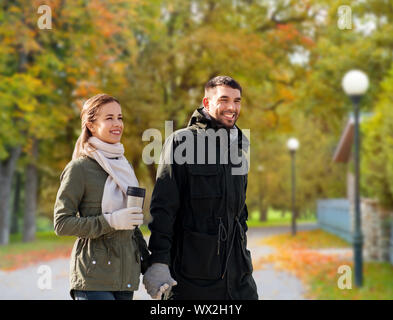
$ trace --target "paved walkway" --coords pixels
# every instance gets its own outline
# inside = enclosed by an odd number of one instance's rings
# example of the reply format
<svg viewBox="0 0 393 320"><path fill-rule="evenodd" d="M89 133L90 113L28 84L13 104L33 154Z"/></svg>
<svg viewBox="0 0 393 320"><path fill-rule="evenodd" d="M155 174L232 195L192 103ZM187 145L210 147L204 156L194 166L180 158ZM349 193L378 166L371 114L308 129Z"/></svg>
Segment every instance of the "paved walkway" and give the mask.
<svg viewBox="0 0 393 320"><path fill-rule="evenodd" d="M290 273L282 271L275 270L272 264L264 264L262 270L256 270L252 273L257 284L258 294L260 300L304 300L305 289L304 289L301 281ZM248 242L248 249L251 251L252 259L255 263L263 257L273 253L275 249L269 246L259 244L261 239L267 237L277 234L286 233L290 233L291 231L290 227L273 227L269 228L252 228L247 232ZM298 231L315 229L316 225L300 225L297 227Z"/></svg>
<svg viewBox="0 0 393 320"><path fill-rule="evenodd" d="M47 270L39 270L41 264L33 265L29 267L10 272L0 271L0 300L70 300L68 279L69 259L57 259L43 263L50 267L51 275L51 289L39 290L39 284L44 285L49 283L42 282L42 276ZM260 300L295 300L304 299L304 289L301 282L295 277L288 273L274 270L273 265L264 265L263 270L255 270L253 274L257 285ZM248 247L251 252L253 261L257 261L262 257L271 253L274 249L272 247L257 245L261 238L275 234L290 232L289 227L274 227L270 228L253 228L248 230ZM135 294L134 299L141 300L152 300L146 292L142 283ZM300 230L315 229L315 225L301 225L297 227Z"/></svg>

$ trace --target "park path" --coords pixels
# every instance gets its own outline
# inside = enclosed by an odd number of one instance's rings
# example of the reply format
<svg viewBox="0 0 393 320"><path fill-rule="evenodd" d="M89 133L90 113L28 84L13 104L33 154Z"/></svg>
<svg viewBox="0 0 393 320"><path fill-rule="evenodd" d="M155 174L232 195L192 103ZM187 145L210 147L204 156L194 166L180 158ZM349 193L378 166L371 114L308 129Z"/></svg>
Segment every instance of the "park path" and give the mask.
<svg viewBox="0 0 393 320"><path fill-rule="evenodd" d="M56 259L51 261L37 264L19 270L8 272L0 270L0 300L67 300L71 299L69 293L68 273L69 267L69 259ZM254 278L257 284L259 300L299 300L304 299L305 290L300 280L294 276L286 272L275 270L271 264L265 264L262 269L253 271ZM269 246L259 244L261 239L271 235L290 232L289 227L272 227L268 228L250 228L247 233L248 241L248 248L251 252L252 258L254 262L273 252L273 248ZM44 290L39 289L38 282L41 274L38 273L40 265L45 265L49 266L52 273L52 288ZM152 300L146 292L142 282L138 291L135 292L134 299L139 300ZM297 230L306 230L315 229L316 225L299 225Z"/></svg>

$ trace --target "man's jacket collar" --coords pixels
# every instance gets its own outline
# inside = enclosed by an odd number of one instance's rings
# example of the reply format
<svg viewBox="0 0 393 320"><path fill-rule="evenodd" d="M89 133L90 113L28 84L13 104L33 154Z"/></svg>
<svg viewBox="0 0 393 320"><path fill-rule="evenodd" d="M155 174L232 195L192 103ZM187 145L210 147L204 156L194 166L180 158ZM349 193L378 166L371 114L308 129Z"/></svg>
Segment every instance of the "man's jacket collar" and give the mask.
<svg viewBox="0 0 393 320"><path fill-rule="evenodd" d="M215 130L222 129L226 129L229 133L229 129L226 128L218 122L213 118L208 118L204 115L202 111L204 107L203 106L198 108L193 112L193 113L188 123L187 127L196 127L202 129L206 129L211 128ZM243 149L246 153L248 150L249 144L250 144L248 139L247 138L237 126L234 127L238 129L238 143L240 148Z"/></svg>

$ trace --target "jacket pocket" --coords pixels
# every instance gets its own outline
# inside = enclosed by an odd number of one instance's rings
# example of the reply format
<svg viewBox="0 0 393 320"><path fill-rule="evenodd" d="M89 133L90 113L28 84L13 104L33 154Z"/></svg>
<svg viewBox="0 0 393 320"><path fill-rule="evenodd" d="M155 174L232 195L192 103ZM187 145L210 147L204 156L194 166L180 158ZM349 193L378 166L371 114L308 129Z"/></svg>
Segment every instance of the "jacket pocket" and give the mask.
<svg viewBox="0 0 393 320"><path fill-rule="evenodd" d="M98 239L100 240L95 240L93 248L92 256L87 273L87 277L91 279L97 283L105 285L112 285L119 280L120 274L121 263L121 258L113 251L113 247L107 244L105 245L102 238Z"/></svg>
<svg viewBox="0 0 393 320"><path fill-rule="evenodd" d="M225 204L223 201L223 187L221 182L222 174L220 173L219 166L214 164L214 165L207 164L205 165L188 165L189 195L189 203L190 213L185 217L184 224L188 226L191 230L208 234L217 234L217 217L220 215Z"/></svg>
<svg viewBox="0 0 393 320"><path fill-rule="evenodd" d="M221 274L221 264L220 257L217 253L217 235L211 235L194 232L187 230L184 231L183 246L181 265L181 270L184 275L190 278L197 279L215 280L220 278Z"/></svg>
<svg viewBox="0 0 393 320"><path fill-rule="evenodd" d="M190 174L190 186L191 198L195 198L199 199L204 198L213 198L222 196L221 185L219 177L219 167L215 164L205 164L203 165L197 164L195 165L188 165L188 169Z"/></svg>

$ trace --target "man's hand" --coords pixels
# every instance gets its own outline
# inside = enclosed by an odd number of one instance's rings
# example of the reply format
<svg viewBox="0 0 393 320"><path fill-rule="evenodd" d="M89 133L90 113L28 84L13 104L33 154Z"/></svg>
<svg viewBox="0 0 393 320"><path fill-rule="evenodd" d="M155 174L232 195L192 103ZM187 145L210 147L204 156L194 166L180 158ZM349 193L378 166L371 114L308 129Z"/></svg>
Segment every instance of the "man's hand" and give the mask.
<svg viewBox="0 0 393 320"><path fill-rule="evenodd" d="M177 282L171 277L168 265L160 263L153 263L148 269L145 273L143 279L143 283L145 287L148 294L154 299L160 299L162 294L167 290L171 290L172 286L177 285Z"/></svg>

